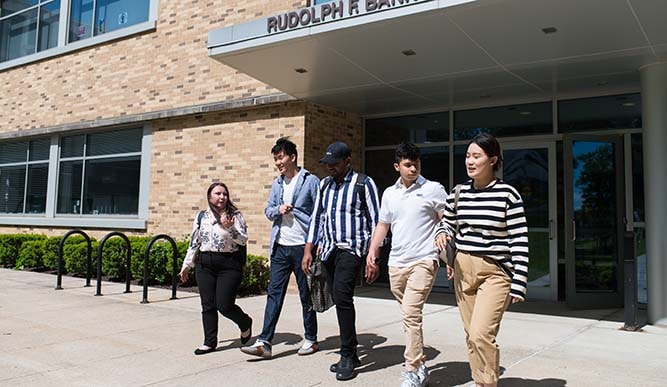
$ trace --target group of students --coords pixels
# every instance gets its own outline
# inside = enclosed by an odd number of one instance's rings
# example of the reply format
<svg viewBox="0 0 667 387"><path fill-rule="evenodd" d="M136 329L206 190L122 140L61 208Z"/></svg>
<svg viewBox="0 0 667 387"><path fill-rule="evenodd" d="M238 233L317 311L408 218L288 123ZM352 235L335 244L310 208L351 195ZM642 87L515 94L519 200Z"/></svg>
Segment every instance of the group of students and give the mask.
<svg viewBox="0 0 667 387"><path fill-rule="evenodd" d="M425 362L422 326L423 307L432 289L438 269L440 253L452 239L457 249L454 261L447 266L447 276L454 281L457 302L465 331L472 378L478 387L497 385L499 374L499 351L496 338L507 305L525 300L528 259L528 234L521 196L514 188L494 175L502 163L501 147L493 136L482 133L471 140L466 151L466 168L470 180L459 185L448 195L441 184L428 180L420 174L420 150L412 143L402 143L396 149L393 167L399 174L397 181L383 192L381 204L373 179L351 169L351 150L343 141L330 144L320 162L326 165L330 175L321 180L298 164L296 145L287 138L280 138L271 150L280 175L274 180L265 211L266 217L273 222L270 243L270 278L262 331L253 344L240 348L244 353L265 358L273 356L271 346L291 275L295 275L301 300L305 337L297 355L308 355L317 352L317 317L311 306L308 279L313 259L319 259L333 296L341 341L340 360L329 367L339 381L356 377L355 369L361 365L357 352L356 316L353 297L358 276L363 268L367 282L371 283L379 277L379 251L390 230L392 235L388 265L391 292L399 303L406 338L402 387L427 386L429 375ZM242 215L231 201L228 188L222 183L213 183L207 191L209 209L195 216L191 241L180 275L183 281L187 281L189 269L194 266L201 297L204 344L194 351L198 355L215 351L217 343L218 311L238 325L242 344L247 344L252 336L252 319L234 302L241 281L245 255L239 252L247 240L247 228Z"/></svg>

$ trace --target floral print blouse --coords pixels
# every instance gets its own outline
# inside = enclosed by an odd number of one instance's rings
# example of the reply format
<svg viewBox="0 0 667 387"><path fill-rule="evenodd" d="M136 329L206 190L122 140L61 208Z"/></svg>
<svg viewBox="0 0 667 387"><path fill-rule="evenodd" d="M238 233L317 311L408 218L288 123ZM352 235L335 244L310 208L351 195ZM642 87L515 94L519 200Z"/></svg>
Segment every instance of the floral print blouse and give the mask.
<svg viewBox="0 0 667 387"><path fill-rule="evenodd" d="M201 220L201 226L198 225L199 212L195 216L190 244L183 262L183 267L195 267L194 257L198 251L205 252L234 252L238 250L239 246L247 244L247 225L240 211L234 212L234 223L232 227L226 228L216 220L210 210L206 210Z"/></svg>

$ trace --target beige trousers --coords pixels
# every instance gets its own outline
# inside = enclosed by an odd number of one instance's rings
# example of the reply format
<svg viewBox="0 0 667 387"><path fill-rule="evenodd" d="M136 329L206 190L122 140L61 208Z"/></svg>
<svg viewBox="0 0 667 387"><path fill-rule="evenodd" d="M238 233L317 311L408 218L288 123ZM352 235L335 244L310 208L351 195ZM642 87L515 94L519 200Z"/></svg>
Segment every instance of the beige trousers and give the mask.
<svg viewBox="0 0 667 387"><path fill-rule="evenodd" d="M471 371L473 380L478 383L497 383L499 376L499 361L500 353L496 338L504 311L507 309L510 299L509 295L511 280L507 274L497 265L493 259L474 256L458 251L454 265L455 272L454 281L457 302L466 334L466 340Z"/></svg>
<svg viewBox="0 0 667 387"><path fill-rule="evenodd" d="M432 290L439 264L434 260L421 260L410 266L403 268L389 267L390 284L391 290L399 304L403 321L403 326L406 337L406 346L404 354L406 370L411 371L416 371L420 365L424 363L425 359L423 351L422 312L425 301Z"/></svg>

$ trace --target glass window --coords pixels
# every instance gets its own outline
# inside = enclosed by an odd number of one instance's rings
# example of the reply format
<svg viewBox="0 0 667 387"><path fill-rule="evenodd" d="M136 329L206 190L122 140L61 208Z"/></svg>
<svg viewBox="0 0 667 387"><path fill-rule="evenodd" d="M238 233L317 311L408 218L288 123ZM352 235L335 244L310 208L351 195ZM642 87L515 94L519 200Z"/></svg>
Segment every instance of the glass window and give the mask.
<svg viewBox="0 0 667 387"><path fill-rule="evenodd" d="M20 166L0 166L0 192L2 196L0 196L0 213L23 213L23 203L25 184L25 179L26 167L22 165Z"/></svg>
<svg viewBox="0 0 667 387"><path fill-rule="evenodd" d="M39 28L37 46L37 52L58 46L59 23L60 15L60 0L57 0L40 7Z"/></svg>
<svg viewBox="0 0 667 387"><path fill-rule="evenodd" d="M147 21L149 16L150 0L73 0L71 4L70 19L69 42L77 41L127 27Z"/></svg>
<svg viewBox="0 0 667 387"><path fill-rule="evenodd" d="M442 112L398 117L392 117L376 119L371 119L366 121L366 146L396 145L404 141L409 141L416 144L425 143L448 141L449 137L449 117L448 112Z"/></svg>
<svg viewBox="0 0 667 387"><path fill-rule="evenodd" d="M552 102L545 102L488 108L458 111L454 113L454 140L468 140L481 133L489 133L497 137L510 136L521 136L553 133Z"/></svg>
<svg viewBox="0 0 667 387"><path fill-rule="evenodd" d="M421 155L421 174L426 178L432 181L436 181L442 184L449 193L449 181L448 177L449 173L449 156L448 147L420 147Z"/></svg>
<svg viewBox="0 0 667 387"><path fill-rule="evenodd" d="M97 159L86 162L84 186L83 214L138 214L138 203L141 160L139 156L127 158Z"/></svg>
<svg viewBox="0 0 667 387"><path fill-rule="evenodd" d="M594 130L638 128L642 127L641 116L641 99L640 94L627 94L622 95L566 100L560 101L558 110L559 122L559 132L566 133Z"/></svg>
<svg viewBox="0 0 667 387"><path fill-rule="evenodd" d="M61 157L67 160L61 161L58 176L58 194L56 208L58 214L91 214L136 215L138 211L141 158L142 129L126 129L113 131L63 137L61 141Z"/></svg>
<svg viewBox="0 0 667 387"><path fill-rule="evenodd" d="M0 213L11 213L15 214L28 213L44 213L46 206L46 197L50 140L45 138L37 140L8 143L0 143Z"/></svg>
<svg viewBox="0 0 667 387"><path fill-rule="evenodd" d="M465 155L467 151L467 145L456 145L454 148L454 180L451 188L458 184L466 182L470 179L467 173L467 169L465 163Z"/></svg>
<svg viewBox="0 0 667 387"><path fill-rule="evenodd" d="M33 6L38 4L39 0L2 0L0 3L0 17L7 16L20 11L25 10Z"/></svg>
<svg viewBox="0 0 667 387"><path fill-rule="evenodd" d="M36 49L37 17L38 11L37 7L12 16L6 19L0 20L0 61L6 61L18 58L27 55L35 53Z"/></svg>
<svg viewBox="0 0 667 387"><path fill-rule="evenodd" d="M365 158L365 173L375 181L380 197L385 189L394 183L398 177L398 175L393 166L395 150L393 149L389 149L387 150L380 150L366 151Z"/></svg>

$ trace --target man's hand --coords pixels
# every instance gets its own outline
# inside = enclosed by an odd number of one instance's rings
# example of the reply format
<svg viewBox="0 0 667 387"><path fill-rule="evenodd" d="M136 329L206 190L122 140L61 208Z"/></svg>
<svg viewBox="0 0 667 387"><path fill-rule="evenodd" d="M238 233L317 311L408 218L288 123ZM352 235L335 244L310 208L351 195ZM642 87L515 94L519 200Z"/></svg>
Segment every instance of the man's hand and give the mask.
<svg viewBox="0 0 667 387"><path fill-rule="evenodd" d="M454 268L452 266L448 265L447 265L446 269L447 273L447 278L448 280L452 280L454 276Z"/></svg>
<svg viewBox="0 0 667 387"><path fill-rule="evenodd" d="M435 245L439 252L440 251L444 251L446 248L447 243L451 238L444 233L440 233L436 238L434 242Z"/></svg>
<svg viewBox="0 0 667 387"><path fill-rule="evenodd" d="M375 254L369 253L367 257L365 271L365 278L367 283L370 284L374 282L379 276L379 267L377 264L377 259Z"/></svg>
<svg viewBox="0 0 667 387"><path fill-rule="evenodd" d="M311 251L309 249L305 249L304 252L301 265L302 270L306 275L310 275L311 273L311 267L313 258L312 255Z"/></svg>
<svg viewBox="0 0 667 387"><path fill-rule="evenodd" d="M293 206L289 204L284 204L279 207L279 211L281 215L284 215L291 212L293 208Z"/></svg>
<svg viewBox="0 0 667 387"><path fill-rule="evenodd" d="M185 268L182 268L178 275L183 283L187 282L189 277L189 268L187 267L183 267Z"/></svg>
<svg viewBox="0 0 667 387"><path fill-rule="evenodd" d="M519 303L524 301L521 298L517 297L511 296L511 303L514 304Z"/></svg>

